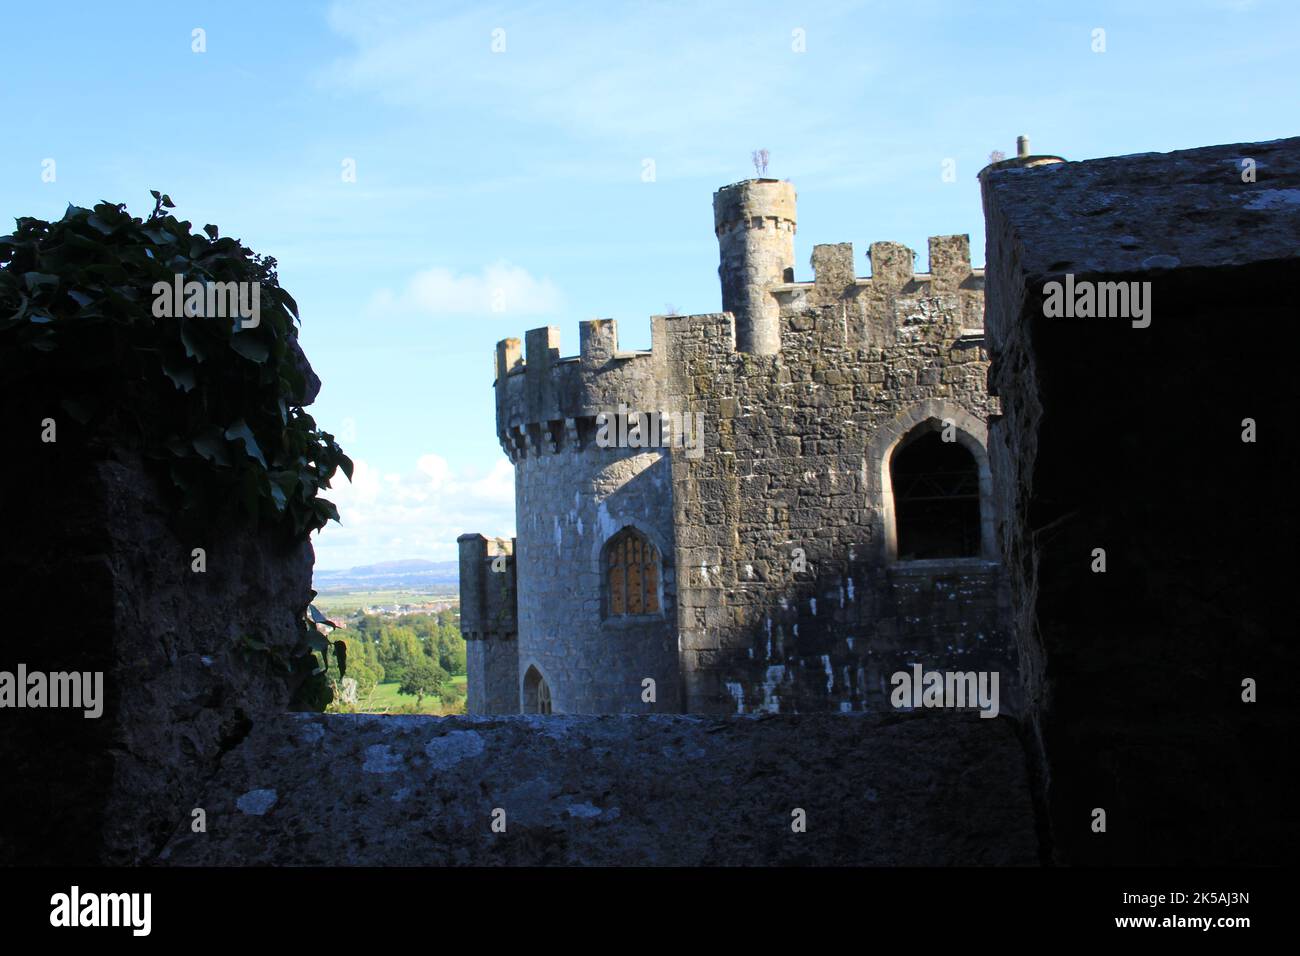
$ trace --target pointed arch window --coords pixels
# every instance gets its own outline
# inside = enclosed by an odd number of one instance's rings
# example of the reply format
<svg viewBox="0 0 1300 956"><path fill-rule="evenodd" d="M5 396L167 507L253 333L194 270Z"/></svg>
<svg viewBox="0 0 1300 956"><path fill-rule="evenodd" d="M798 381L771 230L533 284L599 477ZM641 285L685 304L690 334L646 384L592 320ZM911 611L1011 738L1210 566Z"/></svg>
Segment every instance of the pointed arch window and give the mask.
<svg viewBox="0 0 1300 956"><path fill-rule="evenodd" d="M639 531L629 526L610 539L605 550L606 602L607 616L614 617L653 614L660 612L660 555L658 549Z"/></svg>
<svg viewBox="0 0 1300 956"><path fill-rule="evenodd" d="M524 693L523 712L534 714L552 714L552 702L549 686L536 667L530 667L525 677L524 684Z"/></svg>

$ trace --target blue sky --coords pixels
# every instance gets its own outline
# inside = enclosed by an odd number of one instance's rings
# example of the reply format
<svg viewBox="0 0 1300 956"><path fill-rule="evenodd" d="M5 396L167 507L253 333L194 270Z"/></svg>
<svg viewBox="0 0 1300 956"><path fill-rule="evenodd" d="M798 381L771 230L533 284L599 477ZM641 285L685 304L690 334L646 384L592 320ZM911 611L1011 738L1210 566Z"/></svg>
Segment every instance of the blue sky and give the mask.
<svg viewBox="0 0 1300 956"><path fill-rule="evenodd" d="M485 4L373 2L5 3L0 23L4 126L0 136L0 216L58 217L68 202L125 201L136 214L148 213L151 187L170 193L183 219L212 223L280 262L281 280L302 306L302 343L325 385L313 412L357 460L356 482L333 490L344 520L316 537L319 568L339 568L397 558L452 559L461 532L510 535L514 526L512 472L496 441L491 388L493 343L545 324L561 327L564 354L576 353L578 320L613 316L626 347L648 347L651 313L716 311L720 306L710 202L716 187L753 175L751 149L771 151L769 175L793 180L800 196L796 278L806 280L813 243L852 241L864 276L868 243L886 239L908 243L924 270L928 235L969 232L976 265L984 261L977 172L994 149L1014 154L1016 134L1029 133L1035 150L1075 159L1294 136L1300 109L1300 5L1291 0L1082 3L585 3ZM955 160L955 182L943 181L944 160ZM1105 30L1105 52L1093 52L1096 28ZM205 52L194 52L194 29L204 30Z"/></svg>

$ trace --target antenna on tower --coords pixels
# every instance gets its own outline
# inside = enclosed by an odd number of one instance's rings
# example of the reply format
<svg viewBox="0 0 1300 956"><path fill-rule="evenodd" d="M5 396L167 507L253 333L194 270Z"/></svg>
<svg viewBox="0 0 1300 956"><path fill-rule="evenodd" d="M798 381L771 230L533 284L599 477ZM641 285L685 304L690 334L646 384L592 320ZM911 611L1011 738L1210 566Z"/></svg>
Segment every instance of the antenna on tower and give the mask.
<svg viewBox="0 0 1300 956"><path fill-rule="evenodd" d="M757 149L752 152L752 161L758 176L762 177L766 176L770 154L767 149Z"/></svg>

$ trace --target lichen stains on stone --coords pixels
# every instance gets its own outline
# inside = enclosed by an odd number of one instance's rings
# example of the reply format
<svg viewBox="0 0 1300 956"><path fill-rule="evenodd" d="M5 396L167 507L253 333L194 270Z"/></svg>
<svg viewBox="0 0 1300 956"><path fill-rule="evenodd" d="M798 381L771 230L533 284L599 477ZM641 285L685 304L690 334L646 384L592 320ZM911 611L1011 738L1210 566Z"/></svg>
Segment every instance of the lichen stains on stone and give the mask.
<svg viewBox="0 0 1300 956"><path fill-rule="evenodd" d="M434 770L443 770L451 767L466 759L477 756L485 750L485 743L481 735L475 731L451 731L445 735L433 738L425 747L424 752Z"/></svg>
<svg viewBox="0 0 1300 956"><path fill-rule="evenodd" d="M301 732L301 739L304 744L312 744L319 743L324 736L324 729L321 725L312 723L304 725Z"/></svg>
<svg viewBox="0 0 1300 956"><path fill-rule="evenodd" d="M245 793L237 799L236 804L237 809L245 814L253 816L262 816L274 806L278 797L276 790L272 789L254 789Z"/></svg>
<svg viewBox="0 0 1300 956"><path fill-rule="evenodd" d="M1244 208L1250 210L1264 210L1282 208L1288 205L1300 205L1300 189L1261 189L1245 203Z"/></svg>
<svg viewBox="0 0 1300 956"><path fill-rule="evenodd" d="M400 755L394 753L388 745L382 744L374 744L366 748L362 770L367 773L384 774L393 773L402 767L402 759Z"/></svg>
<svg viewBox="0 0 1300 956"><path fill-rule="evenodd" d="M565 739L576 722L570 718L557 715L547 715L545 716L526 716L526 722L529 727L540 732L551 739Z"/></svg>

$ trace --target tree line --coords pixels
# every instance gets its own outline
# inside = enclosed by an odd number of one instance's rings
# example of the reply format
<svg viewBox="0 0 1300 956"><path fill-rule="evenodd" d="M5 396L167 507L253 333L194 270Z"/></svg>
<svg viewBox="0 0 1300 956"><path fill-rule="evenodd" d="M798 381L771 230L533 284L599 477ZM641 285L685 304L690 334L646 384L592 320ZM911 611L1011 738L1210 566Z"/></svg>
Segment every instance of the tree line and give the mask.
<svg viewBox="0 0 1300 956"><path fill-rule="evenodd" d="M358 701L364 701L379 683L397 682L401 693L417 696L417 710L426 696L438 696L445 708L454 708L464 700L464 692L451 678L466 675L466 644L460 632L457 609L450 609L437 612L403 615L396 618L362 614L331 634L332 641L342 640L346 647L346 676L358 681ZM341 681L336 654L330 654L329 678L338 685Z"/></svg>

